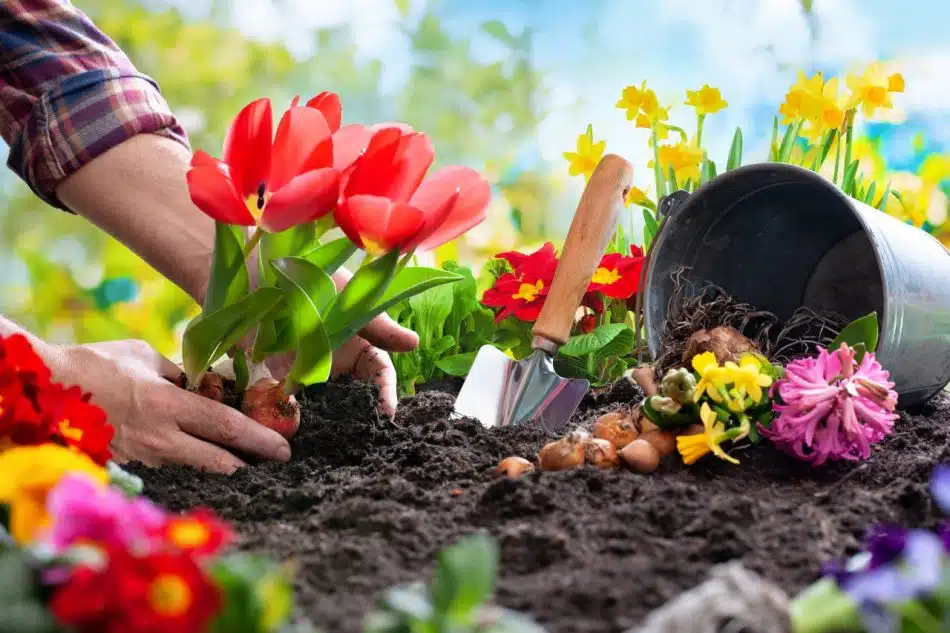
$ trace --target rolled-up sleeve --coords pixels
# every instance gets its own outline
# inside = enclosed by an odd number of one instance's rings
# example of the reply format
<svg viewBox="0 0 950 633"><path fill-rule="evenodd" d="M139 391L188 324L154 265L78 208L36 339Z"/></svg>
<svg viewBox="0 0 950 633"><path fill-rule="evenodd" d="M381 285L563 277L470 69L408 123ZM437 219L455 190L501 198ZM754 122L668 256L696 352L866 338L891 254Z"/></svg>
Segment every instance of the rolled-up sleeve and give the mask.
<svg viewBox="0 0 950 633"><path fill-rule="evenodd" d="M147 76L138 72L127 56L78 9L65 0L1 0L0 5L0 135L10 147L8 166L25 181L38 196L53 206L66 209L54 194L59 183L90 161L134 135L148 133L163 135L189 147L187 135L172 113L157 84Z"/></svg>

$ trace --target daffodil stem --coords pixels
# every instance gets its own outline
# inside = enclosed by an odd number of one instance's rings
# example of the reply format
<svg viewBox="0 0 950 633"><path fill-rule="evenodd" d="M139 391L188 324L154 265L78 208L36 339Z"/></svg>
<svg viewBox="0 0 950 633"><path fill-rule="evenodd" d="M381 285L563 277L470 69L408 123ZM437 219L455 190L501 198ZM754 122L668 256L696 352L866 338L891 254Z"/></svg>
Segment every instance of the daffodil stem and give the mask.
<svg viewBox="0 0 950 633"><path fill-rule="evenodd" d="M840 134L839 134L836 145L836 154L834 170L833 177L833 183L838 184L839 172L840 165L841 159L841 154L842 140Z"/></svg>
<svg viewBox="0 0 950 633"><path fill-rule="evenodd" d="M705 116L705 114L699 114L697 120L697 129L695 145L698 149L702 147L702 138Z"/></svg>
<svg viewBox="0 0 950 633"><path fill-rule="evenodd" d="M245 263L259 243L263 235L263 231L260 227L256 227L250 238L246 243L243 250L243 256Z"/></svg>
<svg viewBox="0 0 950 633"><path fill-rule="evenodd" d="M657 203L657 207L655 211L656 221L660 221L659 203L666 194L665 177L659 160L657 123L653 122L651 129L651 136L653 148L654 160L654 169L656 181Z"/></svg>
<svg viewBox="0 0 950 633"><path fill-rule="evenodd" d="M853 117L849 117L848 124L846 129L845 156L844 164L846 170L850 166L852 158L853 121Z"/></svg>

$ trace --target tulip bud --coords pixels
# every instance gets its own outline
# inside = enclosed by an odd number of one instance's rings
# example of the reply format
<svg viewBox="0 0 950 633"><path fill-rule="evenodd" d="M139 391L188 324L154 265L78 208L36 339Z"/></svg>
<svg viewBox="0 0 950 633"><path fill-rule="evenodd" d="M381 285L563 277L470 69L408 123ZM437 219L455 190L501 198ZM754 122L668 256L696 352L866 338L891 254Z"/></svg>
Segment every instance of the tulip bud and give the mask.
<svg viewBox="0 0 950 633"><path fill-rule="evenodd" d="M695 397L696 380L693 374L686 368L670 369L663 378L661 382L661 391L663 395L671 399L680 405L688 404L693 402Z"/></svg>

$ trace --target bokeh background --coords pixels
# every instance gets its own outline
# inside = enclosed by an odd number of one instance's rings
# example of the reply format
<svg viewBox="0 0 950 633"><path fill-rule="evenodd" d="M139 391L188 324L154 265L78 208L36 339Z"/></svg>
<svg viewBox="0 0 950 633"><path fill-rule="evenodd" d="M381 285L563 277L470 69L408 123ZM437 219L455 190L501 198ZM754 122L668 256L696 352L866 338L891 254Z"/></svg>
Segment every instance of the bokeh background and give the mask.
<svg viewBox="0 0 950 633"><path fill-rule="evenodd" d="M906 91L883 120L861 121L856 151L868 176L893 182L916 200L916 212L904 218L950 243L947 216L950 168L950 42L946 37L950 3L932 0L545 0L74 0L144 71L158 80L196 146L217 155L228 120L247 102L263 95L285 104L294 96L334 90L343 98L345 122L403 120L432 135L438 163L462 163L484 171L497 191L489 220L462 240L433 255L476 265L497 251L563 237L584 181L569 175L563 153L573 149L578 135L591 123L596 138L635 162L638 186L648 191L651 180L646 130L636 129L615 106L623 87L646 80L664 104L672 105L671 118L688 117L684 91L708 84L720 89L730 107L707 120L703 140L712 158L723 162L736 125L744 130L746 163L766 156L773 115L799 71L841 74L872 60L884 60L905 75ZM10 171L0 175L0 312L48 339L68 343L130 337L144 338L166 354L176 355L182 326L198 307L124 248L81 219L44 207ZM631 208L631 224L641 215Z"/></svg>

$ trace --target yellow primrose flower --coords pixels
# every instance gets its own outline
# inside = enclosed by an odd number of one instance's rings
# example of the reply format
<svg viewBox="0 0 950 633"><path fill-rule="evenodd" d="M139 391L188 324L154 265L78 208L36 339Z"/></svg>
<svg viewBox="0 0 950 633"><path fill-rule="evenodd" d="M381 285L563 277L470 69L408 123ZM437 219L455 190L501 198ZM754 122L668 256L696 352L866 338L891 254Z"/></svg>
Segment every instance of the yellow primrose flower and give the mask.
<svg viewBox="0 0 950 633"><path fill-rule="evenodd" d="M700 417L703 423L704 433L689 435L681 435L677 437L677 449L686 465L690 465L711 452L717 457L734 464L739 464L739 461L725 453L720 444L724 440L725 430L723 423L719 421L715 412L709 407L708 403L703 403L700 412Z"/></svg>
<svg viewBox="0 0 950 633"><path fill-rule="evenodd" d="M865 117L871 118L877 110L890 110L893 106L891 93L902 92L905 88L903 76L899 73L887 74L880 63L876 62L868 65L862 73L849 73L846 79L847 84L852 93L849 103L849 110L860 106Z"/></svg>
<svg viewBox="0 0 950 633"><path fill-rule="evenodd" d="M646 85L645 80L639 88L632 85L625 87L622 92L621 98L614 106L626 112L626 117L628 121L634 120L640 111L641 106Z"/></svg>
<svg viewBox="0 0 950 633"><path fill-rule="evenodd" d="M37 446L22 446L10 449L0 454L0 503L8 505L10 514L10 534L17 543L26 544L36 538L40 532L48 526L49 520L46 505L46 497L64 475L71 473L84 473L105 486L110 479L106 470L99 466L86 455L55 444L44 444Z"/></svg>
<svg viewBox="0 0 950 633"><path fill-rule="evenodd" d="M687 90L687 99L685 104L694 108L699 116L715 113L727 107L728 103L722 98L719 88L713 88L708 85L704 85L701 89L694 91Z"/></svg>
<svg viewBox="0 0 950 633"><path fill-rule="evenodd" d="M696 386L695 392L697 401L705 393L716 402L722 402L722 396L720 390L725 388L728 376L724 368L720 367L713 352L705 352L694 356L691 363L694 370L701 376Z"/></svg>
<svg viewBox="0 0 950 633"><path fill-rule="evenodd" d="M761 402L763 397L762 388L772 386L772 377L761 373L762 366L756 358L749 354L743 354L740 358L739 364L730 361L725 363L724 369L727 376L726 382L732 383L738 394L748 394L756 404Z"/></svg>
<svg viewBox="0 0 950 633"><path fill-rule="evenodd" d="M700 177L700 167L705 154L702 149L682 141L674 145L667 144L659 146L657 154L661 168L667 173L672 167L678 183L684 183L688 180L698 181ZM653 168L653 161L649 161L648 167Z"/></svg>
<svg viewBox="0 0 950 633"><path fill-rule="evenodd" d="M595 142L593 136L592 125L589 124L585 133L578 136L576 152L564 152L563 156L569 163L569 172L571 176L584 175L586 181L591 175L603 156L606 145L606 141L599 141Z"/></svg>

